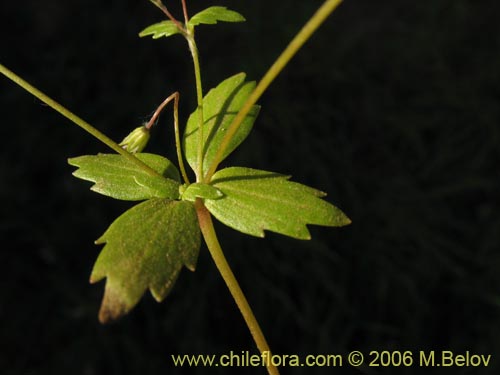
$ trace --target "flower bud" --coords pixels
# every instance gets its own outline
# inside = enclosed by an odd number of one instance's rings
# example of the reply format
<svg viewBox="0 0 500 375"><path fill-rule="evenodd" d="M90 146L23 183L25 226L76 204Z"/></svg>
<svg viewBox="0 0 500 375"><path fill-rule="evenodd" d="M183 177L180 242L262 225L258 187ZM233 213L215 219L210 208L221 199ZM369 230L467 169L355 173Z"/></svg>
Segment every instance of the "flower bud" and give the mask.
<svg viewBox="0 0 500 375"><path fill-rule="evenodd" d="M144 126L140 126L132 131L130 134L125 137L119 145L124 149L132 153L136 153L140 152L144 149L148 142L150 137L150 133L149 129Z"/></svg>

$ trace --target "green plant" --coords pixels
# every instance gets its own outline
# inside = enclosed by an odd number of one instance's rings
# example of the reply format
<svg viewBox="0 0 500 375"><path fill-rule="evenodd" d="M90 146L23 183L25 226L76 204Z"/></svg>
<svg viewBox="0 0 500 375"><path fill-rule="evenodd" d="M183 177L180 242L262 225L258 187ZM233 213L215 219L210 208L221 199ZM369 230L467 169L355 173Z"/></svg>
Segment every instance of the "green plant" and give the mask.
<svg viewBox="0 0 500 375"><path fill-rule="evenodd" d="M310 239L307 224L330 226L348 225L350 221L339 209L322 199L326 195L315 189L289 181L289 177L272 172L232 166L218 171L219 164L240 145L251 131L260 109L256 102L292 57L338 5L341 0L327 0L292 41L258 84L246 81L244 72L228 78L204 95L195 32L197 25L245 21L240 14L223 7L210 7L190 18L187 11L186 0L182 0L183 21L177 20L159 0L149 0L166 14L168 20L149 26L139 36L151 36L155 39L180 34L187 40L193 59L197 99L197 107L188 120L181 140L178 111L179 93L174 93L164 100L147 123L134 129L119 145L0 64L0 71L5 75L114 150L117 154L86 155L69 159L69 163L76 167L75 176L94 183L91 190L116 199L142 202L133 207L116 219L96 243L105 245L94 266L91 276L91 283L106 278L106 287L98 319L104 323L118 318L129 312L148 288L157 301L162 301L171 289L182 267L194 270L201 243L201 235L241 312L260 351L269 351L269 347L250 307L224 256L212 223L212 215L226 225L243 233L264 238L264 231L268 230L299 239ZM179 168L162 156L142 152L161 111L173 101L173 119ZM184 161L184 157L194 173L195 181L191 182ZM276 375L279 371L270 365L268 372Z"/></svg>

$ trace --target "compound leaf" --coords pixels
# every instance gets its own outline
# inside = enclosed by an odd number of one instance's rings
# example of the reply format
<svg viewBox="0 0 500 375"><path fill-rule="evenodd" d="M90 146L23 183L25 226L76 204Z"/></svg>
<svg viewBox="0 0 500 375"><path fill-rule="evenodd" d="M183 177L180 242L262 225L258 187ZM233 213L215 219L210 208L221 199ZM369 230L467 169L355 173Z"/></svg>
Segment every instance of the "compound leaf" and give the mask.
<svg viewBox="0 0 500 375"><path fill-rule="evenodd" d="M230 10L223 6L212 6L198 13L191 18L188 23L189 26L195 26L201 24L215 24L219 21L226 22L244 22L245 18L237 12Z"/></svg>
<svg viewBox="0 0 500 375"><path fill-rule="evenodd" d="M264 229L299 239L310 239L310 234L306 226L308 224L328 226L345 226L351 222L342 211L331 204L321 199L326 194L315 189L294 182L288 181L289 177L271 172L239 167L230 167L215 173L210 183L225 195L217 200L206 200L205 204L209 211L220 221L230 227L247 234L259 237L264 237Z"/></svg>
<svg viewBox="0 0 500 375"><path fill-rule="evenodd" d="M168 20L156 23L147 27L139 33L140 38L145 36L152 35L152 39L157 39L163 37L168 37L180 33L180 31L173 21Z"/></svg>
<svg viewBox="0 0 500 375"><path fill-rule="evenodd" d="M152 199L134 206L115 220L102 236L97 240L96 244L106 243L95 264L89 282L94 283L106 277L106 286L98 320L104 323L114 320L128 313L138 302L147 289L159 303L165 298L172 287L183 265L194 272L200 246L200 233L194 206L191 202L163 199Z"/></svg>
<svg viewBox="0 0 500 375"><path fill-rule="evenodd" d="M72 173L76 177L96 183L90 189L96 192L117 199L134 201L155 198L166 198L177 199L179 195L180 177L177 168L168 159L155 154L139 153L134 155L162 176L152 176L131 161L118 154L107 154L87 155L68 159L69 164L79 168Z"/></svg>
<svg viewBox="0 0 500 375"><path fill-rule="evenodd" d="M203 114L204 118L203 131L203 138L204 142L203 153L203 174L205 175L213 160L222 140L234 118L245 102L255 87L255 82L245 82L246 75L242 72L223 81L215 88L210 90L203 99ZM198 112L196 109L189 118L183 140L186 159L191 167L194 171L198 171L198 160L197 156L199 136L198 127L199 129ZM248 135L258 114L260 107L255 104L249 113L242 122L238 130L223 154L223 159L225 158L241 144Z"/></svg>

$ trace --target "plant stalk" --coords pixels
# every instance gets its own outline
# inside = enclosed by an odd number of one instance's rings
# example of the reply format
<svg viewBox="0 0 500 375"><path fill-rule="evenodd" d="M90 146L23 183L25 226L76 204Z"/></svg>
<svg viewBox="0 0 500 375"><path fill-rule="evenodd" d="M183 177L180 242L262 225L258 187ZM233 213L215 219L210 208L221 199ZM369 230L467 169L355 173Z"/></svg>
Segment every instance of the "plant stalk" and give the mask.
<svg viewBox="0 0 500 375"><path fill-rule="evenodd" d="M208 170L204 180L209 183L223 157L225 151L241 124L253 106L273 81L279 74L293 57L325 20L337 7L343 0L326 0L323 4L302 28L266 73L233 120L221 142L213 161Z"/></svg>
<svg viewBox="0 0 500 375"><path fill-rule="evenodd" d="M178 112L179 94L177 91L174 102L174 128L175 136L176 150L180 169L185 183L190 185L190 183L185 167L183 160L182 149L180 137L179 125Z"/></svg>
<svg viewBox="0 0 500 375"><path fill-rule="evenodd" d="M82 119L60 104L36 88L7 68L4 65L0 64L0 73L1 73L18 85L59 113L71 121L121 155L151 175L163 177L163 176L151 168L132 154L121 147L115 142L104 134Z"/></svg>
<svg viewBox="0 0 500 375"><path fill-rule="evenodd" d="M210 253L231 294L237 305L261 354L266 353L271 357L271 352L268 344L248 302L227 261L224 255L216 234L210 214L200 199L196 199L195 205L201 230ZM269 363L267 370L270 375L280 375L277 367Z"/></svg>
<svg viewBox="0 0 500 375"><path fill-rule="evenodd" d="M164 108L174 99L174 107L173 111L174 123L174 129L176 149L179 166L182 176L186 184L190 184L185 168L182 156L182 149L181 145L179 128L178 111L178 104L180 95L179 92L174 92L161 103L155 111L151 118L145 126L146 129L150 130L154 124L155 124Z"/></svg>
<svg viewBox="0 0 500 375"><path fill-rule="evenodd" d="M198 136L197 165L197 170L195 171L197 178L197 182L203 182L203 150L204 146L203 131L203 125L204 121L203 112L203 94L201 76L201 72L199 60L199 55L196 43L194 37L194 28L188 30L187 40L192 56L193 60L195 77L196 87L197 102L198 124Z"/></svg>

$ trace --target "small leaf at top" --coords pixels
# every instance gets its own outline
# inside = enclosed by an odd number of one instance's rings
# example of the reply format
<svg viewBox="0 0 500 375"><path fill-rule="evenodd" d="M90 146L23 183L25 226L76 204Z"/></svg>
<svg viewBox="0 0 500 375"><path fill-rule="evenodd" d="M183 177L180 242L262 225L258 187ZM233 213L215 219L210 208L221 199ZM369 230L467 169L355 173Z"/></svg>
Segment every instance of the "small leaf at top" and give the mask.
<svg viewBox="0 0 500 375"><path fill-rule="evenodd" d="M191 18L188 22L188 26L195 26L201 24L215 24L219 21L226 22L244 22L245 18L237 12L230 10L223 6L212 6L198 13Z"/></svg>
<svg viewBox="0 0 500 375"><path fill-rule="evenodd" d="M134 155L164 177L151 175L129 160L118 154L109 154L87 155L68 159L68 163L79 168L72 175L85 180L95 182L91 189L96 192L117 199L134 201L155 198L164 198L177 199L179 195L178 189L180 185L180 179L178 169L167 159L158 155L146 153L139 153Z"/></svg>
<svg viewBox="0 0 500 375"><path fill-rule="evenodd" d="M139 37L144 37L152 34L152 39L157 39L163 37L168 37L180 33L180 31L174 22L170 21L171 20L168 20L156 23L147 27L139 33Z"/></svg>
<svg viewBox="0 0 500 375"><path fill-rule="evenodd" d="M196 198L209 199L218 199L223 197L223 193L216 188L208 184L204 183L193 183L184 188L184 185L181 189L181 199L188 201L195 202Z"/></svg>
<svg viewBox="0 0 500 375"><path fill-rule="evenodd" d="M221 143L222 140L234 118L245 102L255 87L255 82L245 82L246 75L242 72L223 81L215 88L210 90L203 99L203 114L204 118L203 131L204 146L203 151L204 156L203 161L203 175L207 172ZM191 115L188 120L183 140L186 158L192 169L196 172L198 169L198 160L197 156L199 135L198 130L199 125L198 116L198 112L196 109ZM241 144L248 135L258 114L260 107L255 104L241 124L224 153L223 158L225 158Z"/></svg>
<svg viewBox="0 0 500 375"><path fill-rule="evenodd" d="M89 282L94 283L106 277L105 291L98 319L104 324L128 313L138 302L147 289L159 303L168 295L183 265L194 272L200 246L200 233L194 205L189 202L164 199L152 199L134 206L115 220L102 236L97 240L96 244L106 243L95 264Z"/></svg>
<svg viewBox="0 0 500 375"><path fill-rule="evenodd" d="M247 234L259 237L264 237L264 229L299 239L310 239L310 234L306 226L308 224L328 226L344 226L351 222L342 211L331 204L321 199L325 193L298 183L288 181L289 177L271 172L239 167L230 167L222 170L214 174L211 184L223 192L224 197L217 200L206 200L205 204L208 210L220 221L230 227Z"/></svg>

